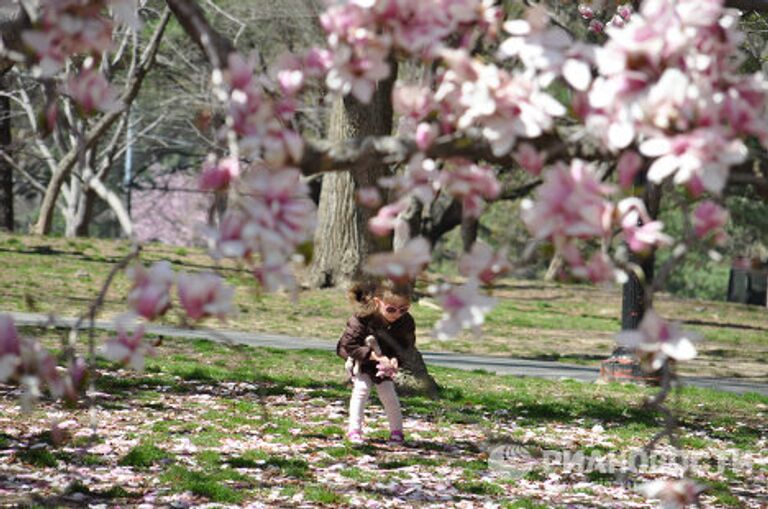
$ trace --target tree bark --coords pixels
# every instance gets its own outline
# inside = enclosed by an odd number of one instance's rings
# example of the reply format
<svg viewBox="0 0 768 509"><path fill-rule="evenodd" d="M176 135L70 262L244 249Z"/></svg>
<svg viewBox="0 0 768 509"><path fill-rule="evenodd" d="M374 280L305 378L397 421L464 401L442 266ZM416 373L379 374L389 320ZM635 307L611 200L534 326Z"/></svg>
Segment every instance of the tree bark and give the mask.
<svg viewBox="0 0 768 509"><path fill-rule="evenodd" d="M393 251L397 251L401 249L407 244L409 240L422 234L421 221L422 223L423 204L416 197L412 197L409 206L403 213L398 215L398 221L401 222L401 228L396 226L393 238Z"/></svg>
<svg viewBox="0 0 768 509"><path fill-rule="evenodd" d="M14 203L13 180L13 169L11 163L4 158L0 158L0 230L14 231ZM6 96L0 96L0 149L9 154L11 147L12 138L11 129L11 111L10 98ZM0 90L5 90L5 79L0 75Z"/></svg>
<svg viewBox="0 0 768 509"><path fill-rule="evenodd" d="M379 161L365 166L353 172L334 172L324 176L318 210L318 223L315 235L315 248L309 284L317 288L339 286L347 283L359 274L365 258L372 252L389 249L392 240L374 238L367 228L368 221L373 214L370 210L357 204L355 193L362 187L375 185L378 179L387 173L387 166ZM392 63L392 72L388 79L379 83L370 104L364 105L351 96L335 100L330 122L329 136L334 142L374 135L389 135L392 129L393 115L391 100L391 91L397 72L396 64Z"/></svg>
<svg viewBox="0 0 768 509"><path fill-rule="evenodd" d="M402 355L403 361L402 370L395 380L400 395L425 395L432 399L436 399L439 395L439 385L429 373L427 367L419 350L414 347L404 351Z"/></svg>
<svg viewBox="0 0 768 509"><path fill-rule="evenodd" d="M90 188L86 188L82 194L75 223L75 228L74 235L78 237L88 237L90 233L90 226L93 219L95 205L97 196L94 190Z"/></svg>
<svg viewBox="0 0 768 509"><path fill-rule="evenodd" d="M477 239L478 234L479 222L477 218L471 217L463 216L461 220L461 235L463 250L466 253L470 252Z"/></svg>
<svg viewBox="0 0 768 509"><path fill-rule="evenodd" d="M563 256L557 251L553 256L544 277L544 280L550 282L554 281L562 269L564 264Z"/></svg>

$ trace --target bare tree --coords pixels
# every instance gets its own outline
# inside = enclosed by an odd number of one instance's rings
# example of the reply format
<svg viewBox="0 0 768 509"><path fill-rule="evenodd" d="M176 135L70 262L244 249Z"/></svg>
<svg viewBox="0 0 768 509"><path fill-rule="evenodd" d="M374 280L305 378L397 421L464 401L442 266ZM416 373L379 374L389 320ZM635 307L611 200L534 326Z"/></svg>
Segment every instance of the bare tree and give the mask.
<svg viewBox="0 0 768 509"><path fill-rule="evenodd" d="M82 173L87 173L88 152L94 150L113 125L122 118L136 97L147 74L154 63L160 42L170 17L170 12L166 10L162 17L140 59L127 78L125 88L120 98L121 107L97 117L93 125L85 126L79 134L77 141L62 158L57 160L41 204L40 215L33 229L34 233L43 235L49 233L51 229L54 209L63 185L70 176L75 167L79 165ZM107 198L111 195L101 183L97 173L92 171L93 175L89 175L88 184L98 195L101 189L101 197L111 204L117 204L116 200ZM124 225L130 224L129 219Z"/></svg>
<svg viewBox="0 0 768 509"><path fill-rule="evenodd" d="M9 161L4 158L0 158L0 230L14 231L14 195L13 168ZM10 150L12 140L11 137L11 104L10 99L6 96L0 95L0 151L5 152ZM0 74L0 93L5 90L7 81L5 77Z"/></svg>

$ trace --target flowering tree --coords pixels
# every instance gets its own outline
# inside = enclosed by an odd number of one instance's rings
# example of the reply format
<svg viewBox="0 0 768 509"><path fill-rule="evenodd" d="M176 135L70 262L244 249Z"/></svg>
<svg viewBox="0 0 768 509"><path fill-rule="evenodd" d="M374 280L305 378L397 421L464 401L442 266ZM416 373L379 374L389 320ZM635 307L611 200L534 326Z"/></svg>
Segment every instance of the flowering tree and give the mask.
<svg viewBox="0 0 768 509"><path fill-rule="evenodd" d="M730 174L749 160L748 144L768 146L768 129L764 122L768 88L762 74L739 73L739 12L724 7L722 0L645 0L637 11L627 3L608 13L596 2L579 8L597 43L577 41L540 5L527 11L523 19L507 19L502 8L488 0L431 0L427 1L359 0L332 2L320 17L328 45L284 56L266 74L258 71L254 57L242 54L208 23L195 1L166 0L169 8L212 65L211 85L226 119L218 135L227 155L213 157L202 169L200 188L229 197L229 205L218 227L208 232L212 256L236 259L248 267L267 291L297 289L291 266L308 253L318 218L301 175L348 173L360 207L370 207L368 229L373 236L400 235L399 249L367 258L365 271L399 281L412 281L430 262L430 244L403 219L414 200L426 207L445 194L459 200L464 219L476 219L501 191L499 168L516 168L542 179L532 199L524 200L521 215L532 235L531 248L550 243L563 258L570 276L602 284L624 281L632 274L645 284L646 312L638 330L618 336L619 342L636 350L649 369L663 371L663 389L652 402L670 418L662 434L674 439L674 426L664 401L674 379L674 363L695 356L694 337L653 310L653 294L691 249L718 247L727 215L719 200ZM174 285L189 321L225 316L231 309L231 292L214 273L176 275L163 264L146 269L137 264L130 271L132 319L106 348L108 357L139 367L152 348L142 340L141 320L153 320L168 310ZM511 267L506 255L479 243L459 261L464 283L432 288L445 313L435 327L436 336L447 338L466 328L478 329L495 301L486 288ZM400 122L397 136L360 131L329 143L304 138L295 118L303 97L314 87L324 87L344 98L345 109L364 119L366 106L390 91ZM57 394L69 394L40 348L21 341L6 318L0 343L0 380L17 379L31 387L41 379ZM686 191L679 204L688 219L683 238L672 239L630 188L641 177L651 187L676 186ZM26 37L41 70L61 65L71 55L91 49L74 43L53 18L44 18ZM433 70L423 84L392 82L399 60L411 60ZM84 109L106 107L112 97L95 92L105 85L98 79L79 82L89 93L73 94ZM103 2L50 2L44 6L80 5L66 13L84 24L103 7ZM672 257L651 279L637 261L659 249L671 249ZM131 18L136 10L129 2L112 2L116 12ZM69 369L69 386L84 378L76 362ZM559 120L575 126L567 138L555 127ZM371 179L370 167L402 165L401 171L378 170ZM649 492L661 497L666 487L654 486ZM670 486L694 497L698 490ZM588 140L597 151L582 151Z"/></svg>

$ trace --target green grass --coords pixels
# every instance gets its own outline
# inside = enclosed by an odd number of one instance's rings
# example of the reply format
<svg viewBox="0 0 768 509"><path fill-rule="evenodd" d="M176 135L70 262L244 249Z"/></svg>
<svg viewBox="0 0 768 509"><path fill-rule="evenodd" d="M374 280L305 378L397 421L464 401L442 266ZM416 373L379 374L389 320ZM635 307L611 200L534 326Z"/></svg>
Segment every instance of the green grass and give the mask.
<svg viewBox="0 0 768 509"><path fill-rule="evenodd" d="M543 359L593 366L613 349L612 334L619 329L620 289L604 290L587 286L518 281L505 279L494 293L499 299L498 307L487 316L482 342L465 332L452 342L439 342L431 338L430 330L442 312L429 306L416 304L411 309L417 323L418 344L427 349ZM20 236L0 233L0 263L5 269L0 275L0 297L4 310L32 311L73 316L83 313L113 266L128 249L129 242ZM717 302L674 299L659 294L656 305L662 313L675 319L695 322L685 327L700 331L707 339L707 347L718 347L724 355L705 355L682 367L698 374L758 376L768 357L768 319L756 307ZM301 291L298 302L292 303L287 295L259 293L250 272L227 261L220 268L230 284L237 286L235 306L242 312L225 325L233 329L325 338L330 341L336 340L350 311L343 289ZM165 258L178 270L206 270L215 268L215 264L202 250L150 244L141 253L145 265ZM129 283L120 272L107 294L103 318L124 312ZM220 374L216 365L200 370L188 369L183 380L219 380ZM179 324L179 315L173 310L162 319L165 324ZM195 354L205 354L206 344L197 342ZM749 362L749 369L739 369L737 365Z"/></svg>
<svg viewBox="0 0 768 509"><path fill-rule="evenodd" d="M330 490L323 486L319 485L309 485L304 488L304 496L307 501L314 502L321 504L344 504L348 503L348 497Z"/></svg>
<svg viewBox="0 0 768 509"><path fill-rule="evenodd" d="M162 449L151 443L147 443L143 442L131 449L124 457L120 459L119 464L125 466L130 466L142 468L147 468L163 460L170 459L170 455Z"/></svg>
<svg viewBox="0 0 768 509"><path fill-rule="evenodd" d="M462 492L478 495L501 495L504 493L504 489L499 485L485 481L466 481L468 482L459 481L454 484L454 487L458 490Z"/></svg>
<svg viewBox="0 0 768 509"><path fill-rule="evenodd" d="M227 484L228 481L238 481L246 486L250 486L249 478L238 473L234 470L224 468L205 472L194 470L185 467L174 465L165 471L161 477L162 481L166 482L175 491L180 492L189 491L196 495L203 496L214 502L229 503L240 503L244 498L244 494L241 490L235 489Z"/></svg>
<svg viewBox="0 0 768 509"><path fill-rule="evenodd" d="M38 467L54 467L58 466L59 462L55 455L47 448L31 448L22 450L17 453L17 458L22 462Z"/></svg>
<svg viewBox="0 0 768 509"><path fill-rule="evenodd" d="M344 418L314 411L332 401L346 401L350 392L333 373L341 373L341 362L332 352L309 350L280 350L244 347L233 349L208 341L166 339L142 375L105 374L97 379L99 389L113 391L117 398L106 403L151 415L174 401L173 419L147 419L145 424L129 432L129 437L141 440L124 457L111 460L144 476L159 475L158 489L176 492L190 492L213 503L240 504L265 495L271 489L260 481L276 474L289 481L281 488L284 495L301 494L306 502L340 506L350 503L348 496L323 483L313 469L343 464L338 472L352 483L388 482L421 473L433 476L444 465L456 469L460 477L452 483L463 495L498 500L513 485L507 481L490 482L482 477L488 468L481 443L461 443L462 455L448 452L457 445L450 430L467 423L501 443L520 438L526 429L544 429L531 447L548 447L548 430L575 423L586 430L599 423L615 446L581 446L583 454L619 452L640 445L659 430L660 417L642 409L643 400L658 389L618 384L600 385L507 376L435 367L431 372L443 387L438 401L418 396L402 396L405 415L422 419L436 428L419 432L418 444L404 452L381 449L388 432L382 426L370 433L371 443L356 445L343 441ZM688 448L706 448L713 437L723 440L726 445L756 452L759 438L766 435L765 422L754 413L756 405L768 405L768 398L756 394L738 395L703 389L685 389L674 393L669 403L679 411L685 427L683 445ZM50 447L35 449L35 457L18 458L35 467L104 465L105 457L67 452ZM227 438L242 440L246 429L272 445L233 453L217 450ZM198 450L186 456L169 454L164 445L181 437L189 438ZM322 445L311 451L312 459L293 449L310 437ZM613 476L593 472L588 479L603 486L617 483ZM505 507L541 507L532 499L507 500ZM533 468L524 479L537 483L546 479L548 471ZM225 396L231 382L248 384L238 396ZM18 442L13 436L0 434L0 446L11 447ZM303 418L283 413L287 406L301 406ZM494 426L515 420L516 430L508 433ZM729 501L733 494L716 485L719 500ZM260 400L265 394L288 395L266 404ZM34 442L50 442L50 434L35 434ZM287 442L285 453L276 453L272 446ZM190 399L203 394L210 394L210 399ZM136 496L116 493L112 499ZM183 414L194 411L195 420ZM356 464L367 455L366 464ZM46 341L57 341L51 334Z"/></svg>

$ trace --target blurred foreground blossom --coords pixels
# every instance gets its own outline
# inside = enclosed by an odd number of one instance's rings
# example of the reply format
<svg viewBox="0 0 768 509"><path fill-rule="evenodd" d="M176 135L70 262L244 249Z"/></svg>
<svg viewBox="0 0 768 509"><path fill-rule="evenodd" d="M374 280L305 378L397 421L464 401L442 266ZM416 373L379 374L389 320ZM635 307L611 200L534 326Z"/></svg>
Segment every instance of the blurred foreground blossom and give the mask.
<svg viewBox="0 0 768 509"><path fill-rule="evenodd" d="M664 362L668 359L678 361L691 360L698 354L692 342L701 338L697 334L680 329L678 324L669 322L660 317L653 309L647 309L637 330L626 330L617 334L617 342L621 345L634 349L648 371L655 371L661 368Z"/></svg>
<svg viewBox="0 0 768 509"><path fill-rule="evenodd" d="M19 336L13 320L10 315L0 314L0 383L4 383L15 374L20 363L21 350Z"/></svg>
<svg viewBox="0 0 768 509"><path fill-rule="evenodd" d="M144 326L135 322L135 316L128 314L119 316L115 321L116 324L117 336L106 342L103 348L103 355L106 359L116 362L129 365L133 369L139 372L143 371L145 364L145 357L154 355L154 347L144 339L144 335L145 331Z"/></svg>
<svg viewBox="0 0 768 509"><path fill-rule="evenodd" d="M727 235L723 228L727 224L729 217L729 212L710 199L699 204L693 212L693 223L695 235L700 239L704 239L710 237L713 243L720 246L724 245L727 240Z"/></svg>
<svg viewBox="0 0 768 509"><path fill-rule="evenodd" d="M210 316L214 316L222 320L233 311L232 299L234 294L234 289L224 284L223 279L214 273L199 273L195 274L181 273L178 278L178 293L181 304L190 320L198 320Z"/></svg>
<svg viewBox="0 0 768 509"><path fill-rule="evenodd" d="M701 493L705 490L705 486L688 479L682 479L678 480L655 480L644 484L638 487L638 491L651 499L659 499L662 509L684 509L693 504L698 505L698 500Z"/></svg>
<svg viewBox="0 0 768 509"><path fill-rule="evenodd" d="M459 261L459 272L463 275L472 278L476 278L485 284L491 284L494 279L506 273L511 270L511 266L507 258L507 249L505 247L494 253L488 245L482 242L474 243L470 252L462 255Z"/></svg>
<svg viewBox="0 0 768 509"><path fill-rule="evenodd" d="M387 277L395 282L404 283L414 279L431 261L430 243L423 237L412 238L402 249L394 252L376 253L370 256L365 266L365 270L371 274Z"/></svg>
<svg viewBox="0 0 768 509"><path fill-rule="evenodd" d="M492 310L496 303L495 299L480 292L478 279L471 278L465 284L456 286L448 285L433 286L430 291L439 301L444 313L442 317L435 326L434 334L438 339L443 340L454 337L463 329L470 329L476 334L480 332L480 327L484 322L485 315Z"/></svg>
<svg viewBox="0 0 768 509"><path fill-rule="evenodd" d="M153 264L148 270L142 265L137 263L128 268L126 272L128 279L132 280L133 286L128 296L128 304L140 315L150 321L164 314L171 306L170 288L176 278L169 261L160 261Z"/></svg>

